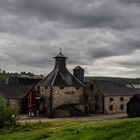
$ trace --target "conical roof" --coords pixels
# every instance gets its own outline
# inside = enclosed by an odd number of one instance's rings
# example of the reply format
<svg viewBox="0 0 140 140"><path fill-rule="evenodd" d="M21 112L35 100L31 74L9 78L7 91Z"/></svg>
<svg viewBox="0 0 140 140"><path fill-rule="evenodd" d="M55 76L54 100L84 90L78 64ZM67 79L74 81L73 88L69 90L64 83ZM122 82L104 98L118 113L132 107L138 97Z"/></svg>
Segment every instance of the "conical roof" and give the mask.
<svg viewBox="0 0 140 140"><path fill-rule="evenodd" d="M66 59L67 57L63 55L61 51L60 52L55 58L54 56L55 60L55 66L53 70L46 77L38 83L38 86L68 86L83 87L84 85L84 84L68 71L66 67Z"/></svg>

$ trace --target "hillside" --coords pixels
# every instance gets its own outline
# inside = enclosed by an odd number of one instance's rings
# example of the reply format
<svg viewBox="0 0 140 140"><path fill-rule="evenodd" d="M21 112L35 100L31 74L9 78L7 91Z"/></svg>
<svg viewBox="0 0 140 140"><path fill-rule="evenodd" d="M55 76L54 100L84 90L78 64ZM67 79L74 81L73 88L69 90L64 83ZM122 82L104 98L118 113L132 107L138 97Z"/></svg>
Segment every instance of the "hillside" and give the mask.
<svg viewBox="0 0 140 140"><path fill-rule="evenodd" d="M82 121L78 120L56 121L55 120L50 122L42 123L43 122L35 123L21 124L14 129L9 128L1 129L0 130L0 139L3 140L23 140L21 139L30 140L127 140L139 140L140 138L140 118L136 118L138 119L125 119L106 121Z"/></svg>
<svg viewBox="0 0 140 140"><path fill-rule="evenodd" d="M86 76L85 78L85 82L88 82L94 80L98 80L109 81L123 83L130 83L131 85L131 83L135 84L139 84L140 82L140 78L128 78L114 77L98 77Z"/></svg>

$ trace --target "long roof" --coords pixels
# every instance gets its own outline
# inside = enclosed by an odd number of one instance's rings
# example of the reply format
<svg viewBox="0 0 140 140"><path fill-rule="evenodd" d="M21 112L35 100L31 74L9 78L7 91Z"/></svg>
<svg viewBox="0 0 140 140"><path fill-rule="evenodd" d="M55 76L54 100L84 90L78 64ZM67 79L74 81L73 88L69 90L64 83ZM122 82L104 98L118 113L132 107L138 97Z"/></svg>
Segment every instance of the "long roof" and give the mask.
<svg viewBox="0 0 140 140"><path fill-rule="evenodd" d="M29 91L30 89L31 91L32 86L28 86L18 85L12 85L0 84L0 95L6 98L19 99L21 99L26 96L26 95Z"/></svg>
<svg viewBox="0 0 140 140"><path fill-rule="evenodd" d="M140 89L132 88L127 87L125 84L115 83L117 82L103 81L95 80L94 83L99 90L106 96L132 96L136 94L140 94Z"/></svg>

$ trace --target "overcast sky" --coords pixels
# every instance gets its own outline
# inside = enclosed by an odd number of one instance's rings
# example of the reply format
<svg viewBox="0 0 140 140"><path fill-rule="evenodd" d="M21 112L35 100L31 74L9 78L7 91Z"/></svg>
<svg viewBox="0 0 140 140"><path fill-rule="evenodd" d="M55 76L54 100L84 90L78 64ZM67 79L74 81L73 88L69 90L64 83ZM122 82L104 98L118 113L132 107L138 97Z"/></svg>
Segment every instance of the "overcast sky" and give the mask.
<svg viewBox="0 0 140 140"><path fill-rule="evenodd" d="M47 75L51 71L54 66L54 60L51 58L58 54L60 47L65 55L68 56L67 66L70 71L76 66L79 65L85 69L85 75L98 76L107 76L130 77L140 77L140 0L0 0L0 68L13 72L29 71L34 73Z"/></svg>

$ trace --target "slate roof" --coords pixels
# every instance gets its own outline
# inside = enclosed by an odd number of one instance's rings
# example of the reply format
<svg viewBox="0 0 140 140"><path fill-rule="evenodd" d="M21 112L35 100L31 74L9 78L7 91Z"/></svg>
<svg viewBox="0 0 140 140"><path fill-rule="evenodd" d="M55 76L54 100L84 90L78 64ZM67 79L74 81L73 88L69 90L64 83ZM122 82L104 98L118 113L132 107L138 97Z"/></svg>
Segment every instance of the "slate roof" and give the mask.
<svg viewBox="0 0 140 140"><path fill-rule="evenodd" d="M0 95L6 98L15 99L21 99L26 96L26 95L32 87L33 86L29 86L17 85L12 85L0 84Z"/></svg>
<svg viewBox="0 0 140 140"><path fill-rule="evenodd" d="M84 85L83 83L68 71L66 67L66 62L65 62L67 57L64 56L60 50L60 52L55 58L54 56L55 60L55 66L52 72L46 77L37 84L39 86L68 86L83 87Z"/></svg>
<svg viewBox="0 0 140 140"><path fill-rule="evenodd" d="M130 88L129 89L126 85L125 87L125 84L122 84L114 82L104 81L100 81L96 80L95 82L94 80L94 83L99 90L105 95L103 96L134 96L136 94L140 94L140 89Z"/></svg>

